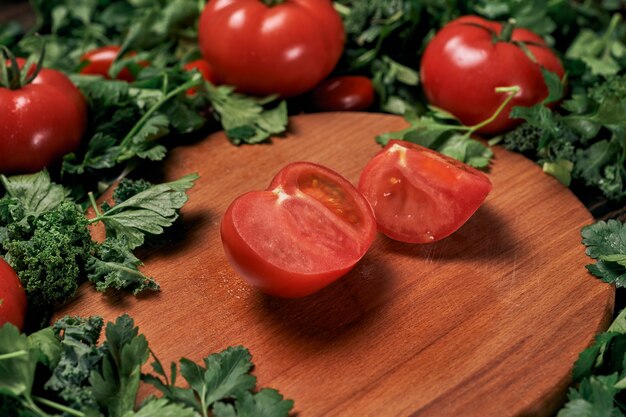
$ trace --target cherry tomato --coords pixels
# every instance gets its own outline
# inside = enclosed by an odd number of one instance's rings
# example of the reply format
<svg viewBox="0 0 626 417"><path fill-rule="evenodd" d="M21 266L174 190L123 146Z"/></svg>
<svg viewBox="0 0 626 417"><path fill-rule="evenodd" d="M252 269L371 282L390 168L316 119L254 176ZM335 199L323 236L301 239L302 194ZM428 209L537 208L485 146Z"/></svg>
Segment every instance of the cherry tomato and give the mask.
<svg viewBox="0 0 626 417"><path fill-rule="evenodd" d="M0 327L8 322L13 324L21 330L23 328L27 305L26 295L18 276L7 262L0 258Z"/></svg>
<svg viewBox="0 0 626 417"><path fill-rule="evenodd" d="M376 234L376 225L370 205L351 183L334 171L316 164L305 162L296 162L286 166L278 173L265 191L252 191L240 196L228 207L221 224L221 235L226 255L236 271L252 285L269 294L284 297L299 297L308 295L331 283L348 272L364 255L371 245Z"/></svg>
<svg viewBox="0 0 626 417"><path fill-rule="evenodd" d="M501 133L514 127L519 121L508 117L510 111L513 106L531 106L540 102L549 95L540 68L543 67L562 78L564 74L563 66L558 58L541 37L526 29L513 29L509 41L501 23L490 21L474 16L464 16L451 22L435 35L426 48L421 63L421 76L423 88L429 101L434 105L444 109L453 114L466 125L475 125L487 119L495 112L505 99L507 95L493 91L496 87L519 86L521 90L493 122L480 129L479 133L492 134Z"/></svg>
<svg viewBox="0 0 626 417"><path fill-rule="evenodd" d="M77 149L86 126L87 105L81 93L65 75L58 71L42 68L34 80L28 84L15 89L0 86L0 173L7 174L37 172L64 155ZM18 64L21 68L26 62L22 59L17 59Z"/></svg>
<svg viewBox="0 0 626 417"><path fill-rule="evenodd" d="M80 74L91 75L99 75L107 79L110 79L109 72L110 67L117 58L121 49L120 46L114 45L110 45L93 49L87 52L81 57L80 61L86 63L80 70ZM115 79L130 82L134 81L135 77L129 68L125 67L117 75ZM144 67L148 66L147 62L142 61L138 64ZM136 55L136 52L130 51L127 56L132 56Z"/></svg>
<svg viewBox="0 0 626 417"><path fill-rule="evenodd" d="M242 93L264 95L276 93L284 97L294 96L309 91L331 72L342 54L345 36L341 19L329 0L285 0L281 2L268 0L210 0L205 7L199 21L199 44L204 57L214 69L219 80L224 84L236 86Z"/></svg>
<svg viewBox="0 0 626 417"><path fill-rule="evenodd" d="M393 139L367 164L360 177L358 188L372 205L379 230L392 239L410 243L430 243L445 238L462 226L480 206L492 188L489 178L483 173L456 160L434 151L412 143Z"/></svg>
<svg viewBox="0 0 626 417"><path fill-rule="evenodd" d="M195 69L199 71L205 80L210 82L211 84L216 85L218 84L218 81L214 71L211 67L206 61L202 59L197 59L199 60L190 61L182 67L186 70L191 71ZM194 95L198 89L194 87L186 91L188 95Z"/></svg>
<svg viewBox="0 0 626 417"><path fill-rule="evenodd" d="M324 111L359 111L368 109L374 103L374 89L370 79L362 76L339 76L324 81L313 90L311 96L312 104L316 109Z"/></svg>

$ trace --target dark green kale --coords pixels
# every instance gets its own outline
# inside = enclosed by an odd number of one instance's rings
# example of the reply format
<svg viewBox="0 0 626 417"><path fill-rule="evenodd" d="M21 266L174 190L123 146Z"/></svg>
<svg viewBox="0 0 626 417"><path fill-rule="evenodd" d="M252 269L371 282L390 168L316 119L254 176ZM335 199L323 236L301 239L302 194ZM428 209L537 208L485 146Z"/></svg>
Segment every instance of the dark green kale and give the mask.
<svg viewBox="0 0 626 417"><path fill-rule="evenodd" d="M54 209L39 216L21 219L7 225L6 234L2 240L3 255L19 275L27 295L30 314L43 314L44 324L52 307L68 300L74 296L85 268L86 259L90 256L94 247L88 228L88 222L81 207L70 201L64 201Z"/></svg>
<svg viewBox="0 0 626 417"><path fill-rule="evenodd" d="M119 204L127 200L131 197L141 192L145 191L154 185L154 184L146 180L142 179L133 180L128 178L123 178L118 184L113 194L113 198L116 204Z"/></svg>

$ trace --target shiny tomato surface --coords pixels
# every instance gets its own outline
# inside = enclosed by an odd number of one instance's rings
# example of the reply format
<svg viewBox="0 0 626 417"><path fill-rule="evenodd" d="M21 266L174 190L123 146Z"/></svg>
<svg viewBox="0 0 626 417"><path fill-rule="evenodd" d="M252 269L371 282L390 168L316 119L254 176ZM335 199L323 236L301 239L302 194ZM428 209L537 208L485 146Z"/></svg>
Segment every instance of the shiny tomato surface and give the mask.
<svg viewBox="0 0 626 417"><path fill-rule="evenodd" d="M282 297L300 297L308 295L331 283L351 270L371 246L376 234L376 224L370 205L351 183L334 171L316 164L305 162L296 162L286 166L278 173L265 191L254 191L241 195L228 207L221 224L221 235L226 255L236 271L252 285L269 294Z"/></svg>
<svg viewBox="0 0 626 417"><path fill-rule="evenodd" d="M502 24L474 16L464 16L451 22L435 35L428 45L422 58L420 71L423 88L429 101L434 105L444 109L453 114L468 126L475 125L488 119L498 108L506 98L506 94L494 92L496 87L517 86L521 89L495 120L479 130L480 133L493 134L504 132L515 126L519 121L508 117L511 108L515 106L531 106L540 102L549 94L541 72L541 66L563 78L564 70L559 59L541 37L526 29L518 28L513 30L509 41L497 40L503 28ZM520 43L525 44L526 53Z"/></svg>
<svg viewBox="0 0 626 417"><path fill-rule="evenodd" d="M99 75L110 80L109 71L113 63L117 58L121 49L120 46L114 45L108 45L91 50L85 53L81 58L81 62L86 63L80 70L80 74L91 75ZM125 67L117 74L116 79L129 82L133 82L135 78L129 68ZM137 54L134 52L129 52L129 57ZM147 63L141 63L142 66L147 66Z"/></svg>
<svg viewBox="0 0 626 417"><path fill-rule="evenodd" d="M360 177L358 188L371 204L374 211L379 230L390 238L407 243L430 243L445 238L460 228L480 206L492 188L491 182L485 174L458 161L434 151L406 141L392 140L367 164Z"/></svg>
<svg viewBox="0 0 626 417"><path fill-rule="evenodd" d="M199 43L201 51L214 70L221 83L236 86L240 92L256 95L278 94L283 97L294 96L308 91L314 87L332 71L342 54L345 36L341 19L330 0L287 0L271 6L260 0L210 0L205 7L199 21Z"/></svg>
<svg viewBox="0 0 626 417"><path fill-rule="evenodd" d="M66 154L77 149L86 126L87 108L85 100L81 93L64 74L55 70L42 68L31 83L16 89L0 87L0 174L30 173L41 170ZM23 66L26 62L22 59L18 59L18 65Z"/></svg>
<svg viewBox="0 0 626 417"><path fill-rule="evenodd" d="M23 329L27 305L26 295L18 276L7 262L0 258L0 326L6 323L11 323L20 329Z"/></svg>
<svg viewBox="0 0 626 417"><path fill-rule="evenodd" d="M375 95L373 85L369 78L362 76L339 76L325 80L312 91L311 96L311 101L315 109L323 111L359 111L366 110L373 105Z"/></svg>

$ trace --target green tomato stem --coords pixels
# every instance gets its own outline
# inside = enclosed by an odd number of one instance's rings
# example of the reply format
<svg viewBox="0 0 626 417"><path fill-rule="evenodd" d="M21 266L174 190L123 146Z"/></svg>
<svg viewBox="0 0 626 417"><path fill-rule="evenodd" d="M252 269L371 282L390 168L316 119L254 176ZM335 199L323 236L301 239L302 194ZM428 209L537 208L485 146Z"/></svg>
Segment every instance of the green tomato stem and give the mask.
<svg viewBox="0 0 626 417"><path fill-rule="evenodd" d="M503 24L500 33L496 38L496 42L510 42L512 38L512 35L517 23L517 19L511 18Z"/></svg>
<svg viewBox="0 0 626 417"><path fill-rule="evenodd" d="M467 127L467 131L466 135L469 137L472 134L495 120L515 96L521 90L519 86L515 85L516 86L500 87L496 87L495 90L496 93L506 93L507 97L503 101L495 112L487 119L475 125Z"/></svg>

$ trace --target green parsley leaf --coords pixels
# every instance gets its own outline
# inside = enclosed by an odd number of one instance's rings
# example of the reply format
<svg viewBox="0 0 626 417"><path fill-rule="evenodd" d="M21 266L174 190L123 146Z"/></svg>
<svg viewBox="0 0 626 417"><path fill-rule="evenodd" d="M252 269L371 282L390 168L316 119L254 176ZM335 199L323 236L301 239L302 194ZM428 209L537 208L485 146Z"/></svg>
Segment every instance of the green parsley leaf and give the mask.
<svg viewBox="0 0 626 417"><path fill-rule="evenodd" d="M20 203L24 210L24 215L37 217L42 214L54 210L68 197L69 193L63 186L51 182L48 172L44 170L35 174L23 175L8 177L0 174L0 182L4 187L7 195Z"/></svg>
<svg viewBox="0 0 626 417"><path fill-rule="evenodd" d="M263 389L257 393L252 393L245 391L237 393L234 405L220 402L216 403L213 410L215 417L288 417L290 411L293 407L293 400L284 400L281 394L272 389Z"/></svg>
<svg viewBox="0 0 626 417"><path fill-rule="evenodd" d="M138 411L125 414L124 417L196 417L197 415L194 410L178 403L172 403L165 399L152 399L146 402Z"/></svg>
<svg viewBox="0 0 626 417"><path fill-rule="evenodd" d="M603 376L593 376L582 381L578 389L571 388L568 394L568 400L563 409L560 410L556 417L623 417L622 412L614 405L614 399L619 390L615 385L619 379L617 374Z"/></svg>
<svg viewBox="0 0 626 417"><path fill-rule="evenodd" d="M286 102L282 101L275 107L267 109L263 106L273 98L257 99L235 93L233 87L225 86L214 87L210 83L206 83L206 90L214 110L217 114L227 135L233 144L239 145L243 143L252 144L263 142L273 135L284 132L288 123Z"/></svg>
<svg viewBox="0 0 626 417"><path fill-rule="evenodd" d="M30 397L34 379L35 370L37 362L37 355L32 352L30 344L26 335L20 333L18 329L9 322L0 327L0 394L11 396L16 398L21 397Z"/></svg>
<svg viewBox="0 0 626 417"><path fill-rule="evenodd" d="M184 205L188 198L185 192L192 187L198 176L194 173L172 182L156 185L131 197L127 200L98 215L89 222L93 223L101 220L105 225L108 238L125 238L130 250L144 244L145 234L162 234L165 228L171 226L178 217L178 210Z"/></svg>
<svg viewBox="0 0 626 417"><path fill-rule="evenodd" d="M619 287L626 286L626 267L618 262L626 255L626 226L622 223L616 220L610 220L607 222L603 221L599 221L592 225L584 227L581 231L583 242L587 247L586 252L588 256L598 260L595 264L587 265L587 269L594 275L600 278L605 282L614 283Z"/></svg>
<svg viewBox="0 0 626 417"><path fill-rule="evenodd" d="M134 326L134 321L127 315L122 315L113 323L108 323L105 330L106 340L103 345L104 353L101 370L95 369L91 372L89 379L94 397L99 405L108 411L108 417L123 417L128 413L133 411L141 374L141 367L147 360L149 356L148 343L143 335L138 334L138 328Z"/></svg>

